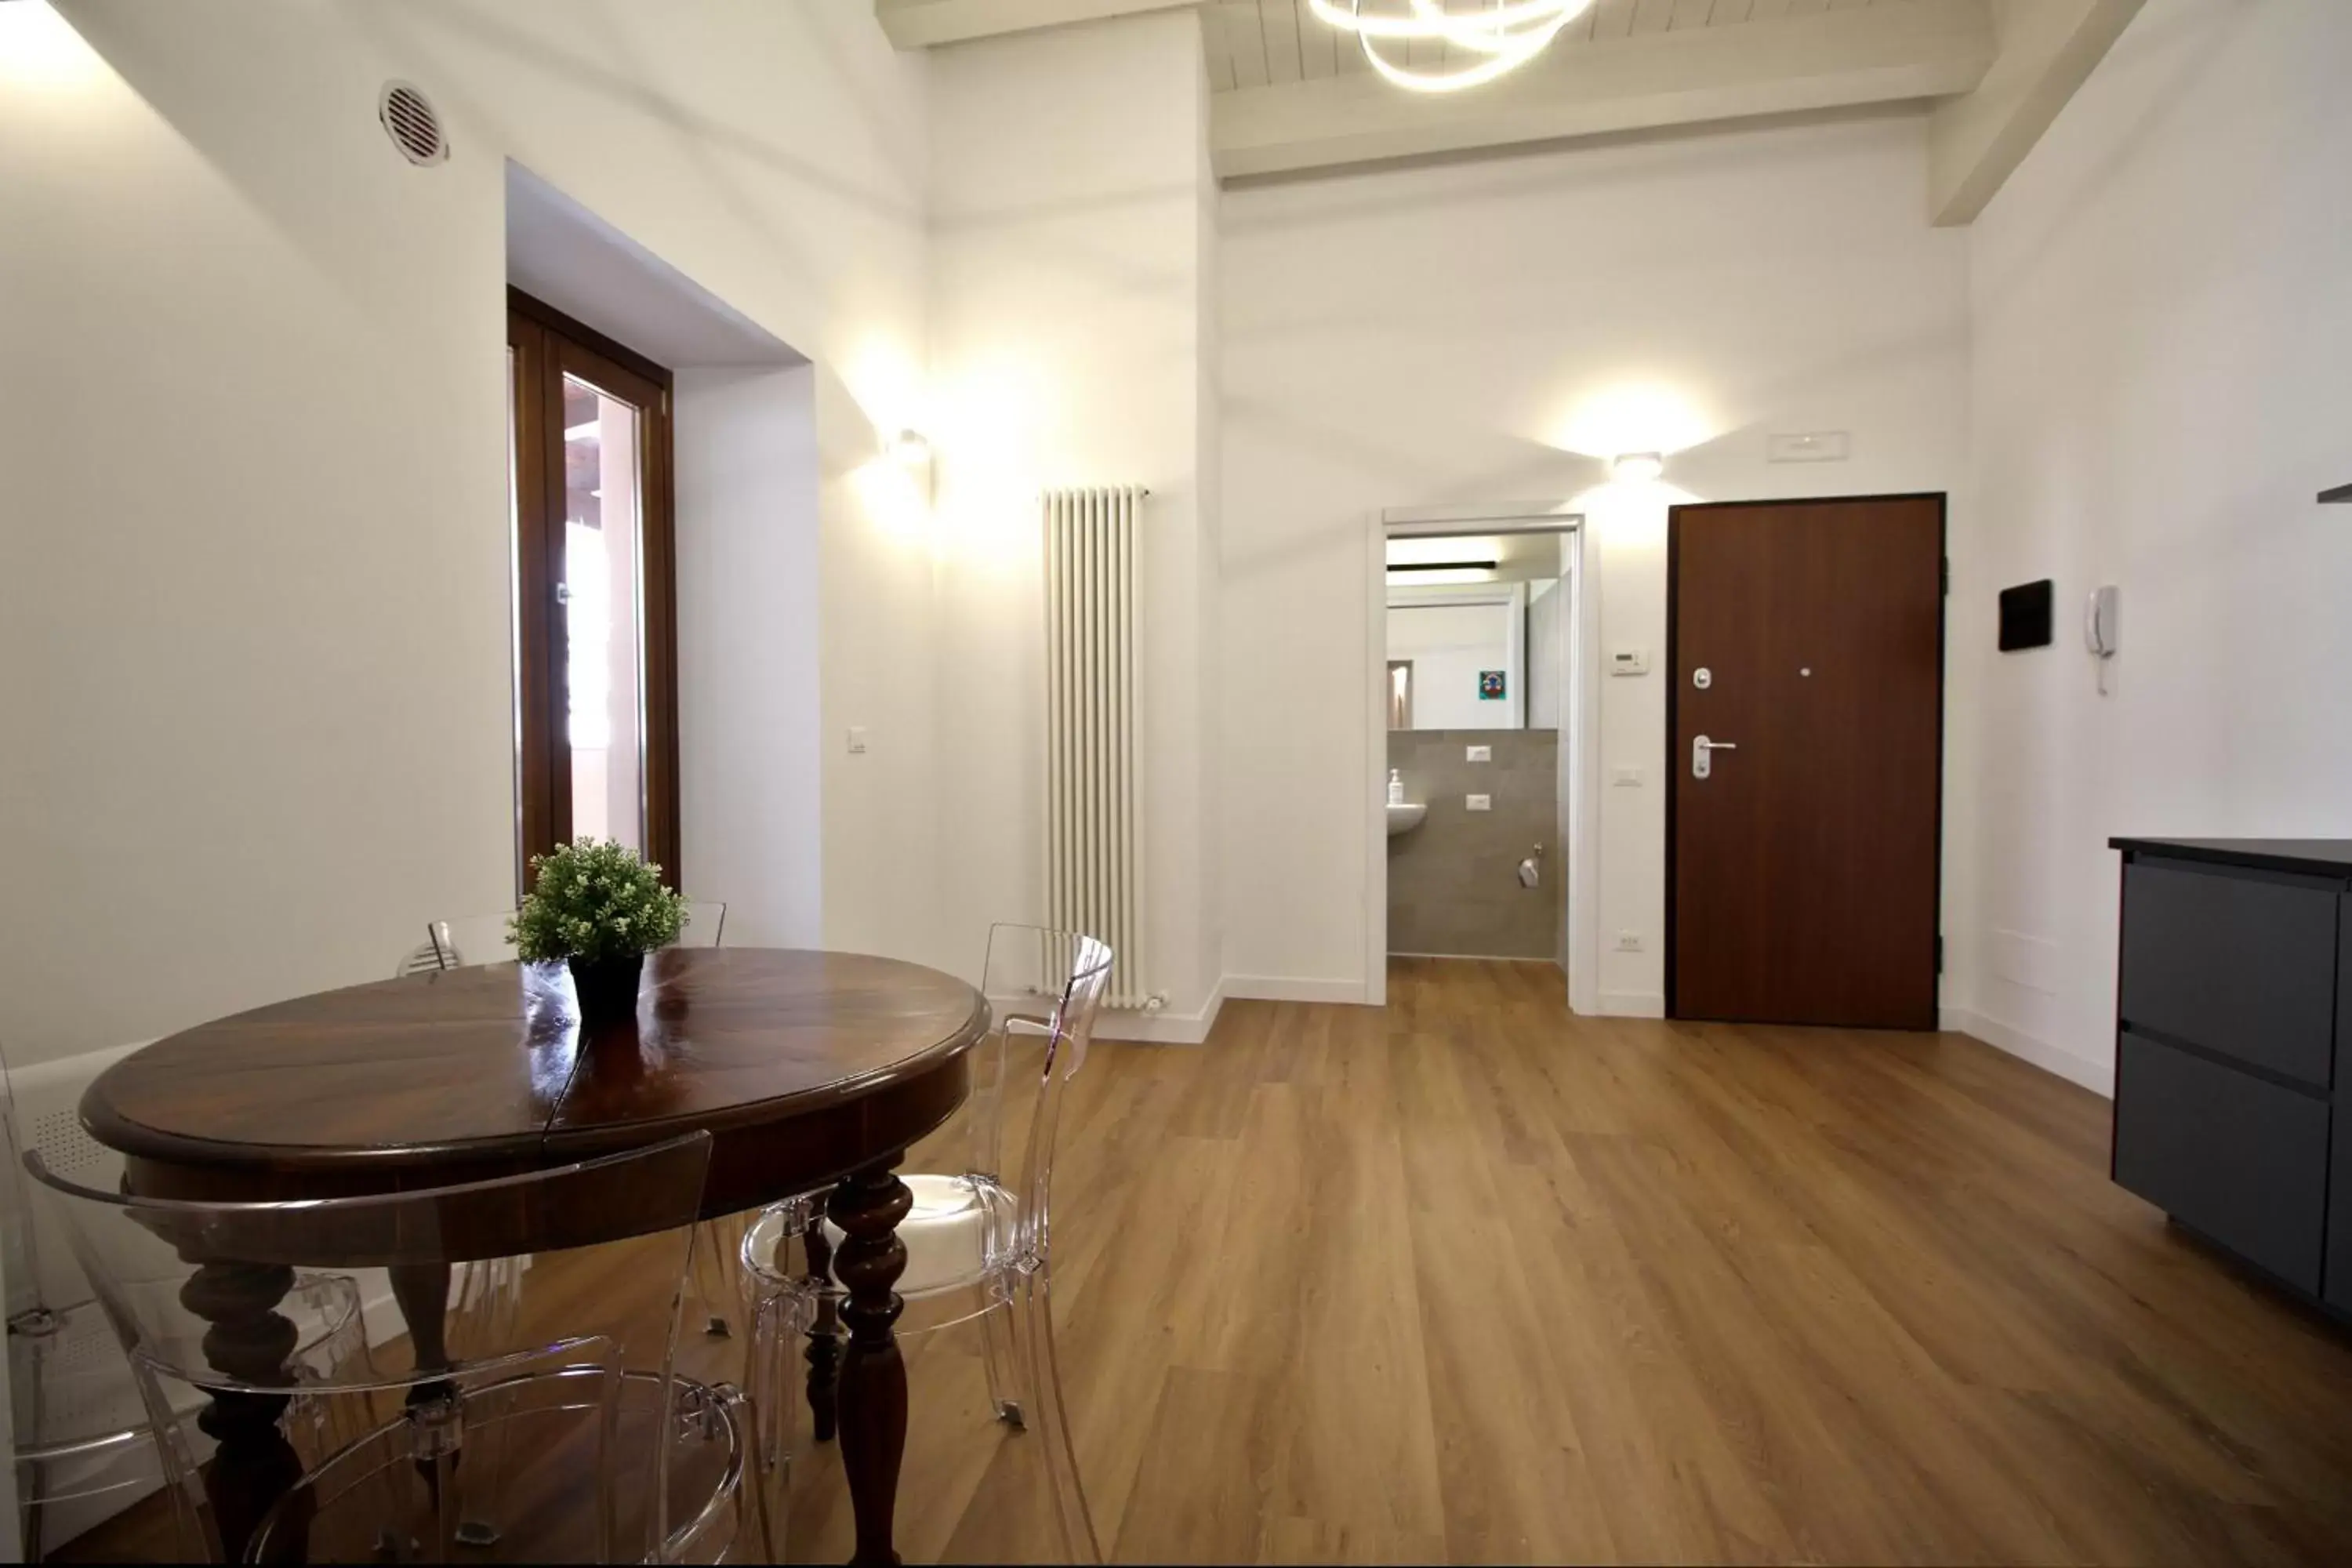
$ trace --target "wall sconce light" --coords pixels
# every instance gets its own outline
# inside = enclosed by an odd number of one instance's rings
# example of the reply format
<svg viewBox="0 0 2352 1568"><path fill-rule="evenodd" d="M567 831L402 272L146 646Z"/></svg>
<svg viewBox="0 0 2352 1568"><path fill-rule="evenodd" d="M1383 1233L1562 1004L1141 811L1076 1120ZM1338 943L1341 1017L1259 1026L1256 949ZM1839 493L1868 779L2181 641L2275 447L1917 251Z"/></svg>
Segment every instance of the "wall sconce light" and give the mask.
<svg viewBox="0 0 2352 1568"><path fill-rule="evenodd" d="M911 428L902 428L884 441L884 453L895 466L904 470L914 471L927 467L931 459L931 447L927 437L919 432Z"/></svg>
<svg viewBox="0 0 2352 1568"><path fill-rule="evenodd" d="M1613 460L1612 472L1616 480L1628 482L1646 482L1660 479L1664 471L1664 457L1658 452L1621 453Z"/></svg>

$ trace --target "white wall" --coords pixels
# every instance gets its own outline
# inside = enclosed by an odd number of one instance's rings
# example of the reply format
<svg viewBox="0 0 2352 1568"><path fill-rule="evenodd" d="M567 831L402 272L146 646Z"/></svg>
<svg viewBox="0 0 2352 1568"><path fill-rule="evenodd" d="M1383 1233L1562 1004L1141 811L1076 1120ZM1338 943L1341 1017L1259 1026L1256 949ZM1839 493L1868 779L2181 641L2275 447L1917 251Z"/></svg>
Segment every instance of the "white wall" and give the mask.
<svg viewBox="0 0 2352 1568"><path fill-rule="evenodd" d="M814 946L823 941L822 749L825 736L820 689L820 473L815 425L815 371L803 367L680 371L674 385L679 597L698 609L678 624L683 885L698 896L727 900L730 940L747 945Z"/></svg>
<svg viewBox="0 0 2352 1568"><path fill-rule="evenodd" d="M1981 850L1979 882L1949 941L1948 996L1978 1031L2101 1089L2111 1079L2118 873L2110 835L2338 837L2352 831L2352 712L2344 692L2352 639L2343 604L2352 575L2352 511L2313 505L2316 490L2352 480L2352 426L2344 389L2352 354L2352 101L2342 79L2352 56L2352 8L2334 0L2152 0L1972 231L1978 550L1955 578L1956 648L1972 663L1976 767L1960 784ZM2054 648L2005 656L1991 651L1995 594L2001 585L2045 576L2057 581L2059 635ZM2121 586L2122 649L2103 700L2077 630L2081 597L2101 582Z"/></svg>
<svg viewBox="0 0 2352 1568"><path fill-rule="evenodd" d="M1514 602L1471 605L1414 605L1401 602L1392 585L1386 615L1386 658L1412 662L1412 729L1521 729L1520 710L1528 695L1518 651L1524 638L1521 612ZM1502 669L1507 687L1501 699L1484 699L1479 683L1483 671Z"/></svg>
<svg viewBox="0 0 2352 1568"><path fill-rule="evenodd" d="M1227 192L1220 327L1225 397L1224 709L1228 970L1344 992L1365 984L1370 775L1366 584L1379 508L1580 495L1592 523L1601 642L1663 651L1664 487L1605 485L1598 453L1675 447L1666 478L1690 499L1958 489L1967 428L1965 237L1926 226L1924 121L1907 116L1576 150ZM1662 1002L1664 689L1659 673L1602 682L1601 763L1642 765L1645 786L1603 791L1599 868L1601 931L1638 931L1646 951L1602 952L1599 988L1607 1009L1654 1012ZM1849 430L1853 458L1843 466L1767 466L1768 430Z"/></svg>
<svg viewBox="0 0 2352 1568"><path fill-rule="evenodd" d="M1562 591L1563 580L1531 584L1527 632L1526 728L1559 731L1565 723L1567 692L1563 677L1567 668L1563 640L1568 634L1567 594Z"/></svg>
<svg viewBox="0 0 2352 1568"><path fill-rule="evenodd" d="M934 55L931 98L933 216L930 309L937 419L936 491L940 554L940 712L941 900L973 968L988 921L1042 917L1043 610L1037 491L1049 487L1142 483L1152 491L1145 511L1146 881L1152 984L1166 993L1170 1031L1196 1033L1220 973L1209 864L1215 851L1203 672L1214 624L1214 423L1204 389L1214 377L1202 305L1213 235L1199 22L1182 11L958 46Z"/></svg>
<svg viewBox="0 0 2352 1568"><path fill-rule="evenodd" d="M902 869L929 858L933 786L929 541L861 471L919 382L923 352L924 66L892 50L861 6L719 0L651 7L589 0L437 0L434 3L79 0L63 8L89 47L57 33L45 5L1 5L0 222L0 857L25 889L0 916L0 1037L32 1057L141 1038L287 994L387 973L431 915L495 908L510 893L511 822L501 201L505 159L512 155L818 363L825 718L872 727L872 753L824 760L824 936L836 943L925 954L935 942L929 890ZM450 120L455 157L432 171L403 163L374 122L375 92L392 76L423 85Z"/></svg>

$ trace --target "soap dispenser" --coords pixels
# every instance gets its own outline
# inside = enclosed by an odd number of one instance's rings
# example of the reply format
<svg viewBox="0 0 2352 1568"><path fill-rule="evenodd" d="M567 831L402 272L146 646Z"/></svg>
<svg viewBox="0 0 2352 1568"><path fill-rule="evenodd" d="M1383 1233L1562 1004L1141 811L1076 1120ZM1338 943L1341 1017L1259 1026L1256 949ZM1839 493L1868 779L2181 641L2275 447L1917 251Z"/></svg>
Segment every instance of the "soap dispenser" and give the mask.
<svg viewBox="0 0 2352 1568"><path fill-rule="evenodd" d="M1393 805L1405 805L1404 786L1399 770L1392 768L1390 773L1387 789L1387 804Z"/></svg>

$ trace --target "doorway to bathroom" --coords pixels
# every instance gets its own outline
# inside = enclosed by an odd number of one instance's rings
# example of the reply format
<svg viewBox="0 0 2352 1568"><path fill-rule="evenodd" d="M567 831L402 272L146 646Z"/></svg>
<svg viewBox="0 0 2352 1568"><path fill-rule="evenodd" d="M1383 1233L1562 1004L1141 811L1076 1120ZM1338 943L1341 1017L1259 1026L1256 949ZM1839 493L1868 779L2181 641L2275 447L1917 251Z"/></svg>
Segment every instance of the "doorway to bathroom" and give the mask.
<svg viewBox="0 0 2352 1568"><path fill-rule="evenodd" d="M1463 958L1557 965L1570 1005L1591 1012L1598 955L1593 947L1595 802L1587 766L1596 713L1591 582L1580 518L1552 502L1384 511L1369 552L1374 698L1370 719L1376 800L1370 852L1370 973L1384 979L1391 958Z"/></svg>

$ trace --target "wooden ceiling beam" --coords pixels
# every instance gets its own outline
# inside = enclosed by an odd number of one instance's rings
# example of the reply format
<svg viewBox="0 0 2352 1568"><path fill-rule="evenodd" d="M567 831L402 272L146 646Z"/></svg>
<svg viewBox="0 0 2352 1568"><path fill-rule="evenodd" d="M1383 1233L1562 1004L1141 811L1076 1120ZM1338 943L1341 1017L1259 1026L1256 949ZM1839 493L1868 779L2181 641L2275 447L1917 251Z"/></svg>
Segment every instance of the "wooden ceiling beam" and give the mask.
<svg viewBox="0 0 2352 1568"><path fill-rule="evenodd" d="M1876 5L1759 21L1554 45L1559 58L1540 59L1486 88L1452 96L1415 94L1363 73L1213 95L1212 146L1221 178L1263 175L1533 142L1680 127L1745 118L1927 100L1970 92L1994 65L1996 41L1990 0L1882 0Z"/></svg>
<svg viewBox="0 0 2352 1568"><path fill-rule="evenodd" d="M1191 5L1195 0L875 0L875 16L898 49L914 49L996 36Z"/></svg>
<svg viewBox="0 0 2352 1568"><path fill-rule="evenodd" d="M2144 0L1993 0L1993 20L2000 50L1997 59L1975 89L1937 105L1932 114L1929 146L1931 215L1938 226L1971 223L2024 159L2139 10Z"/></svg>

